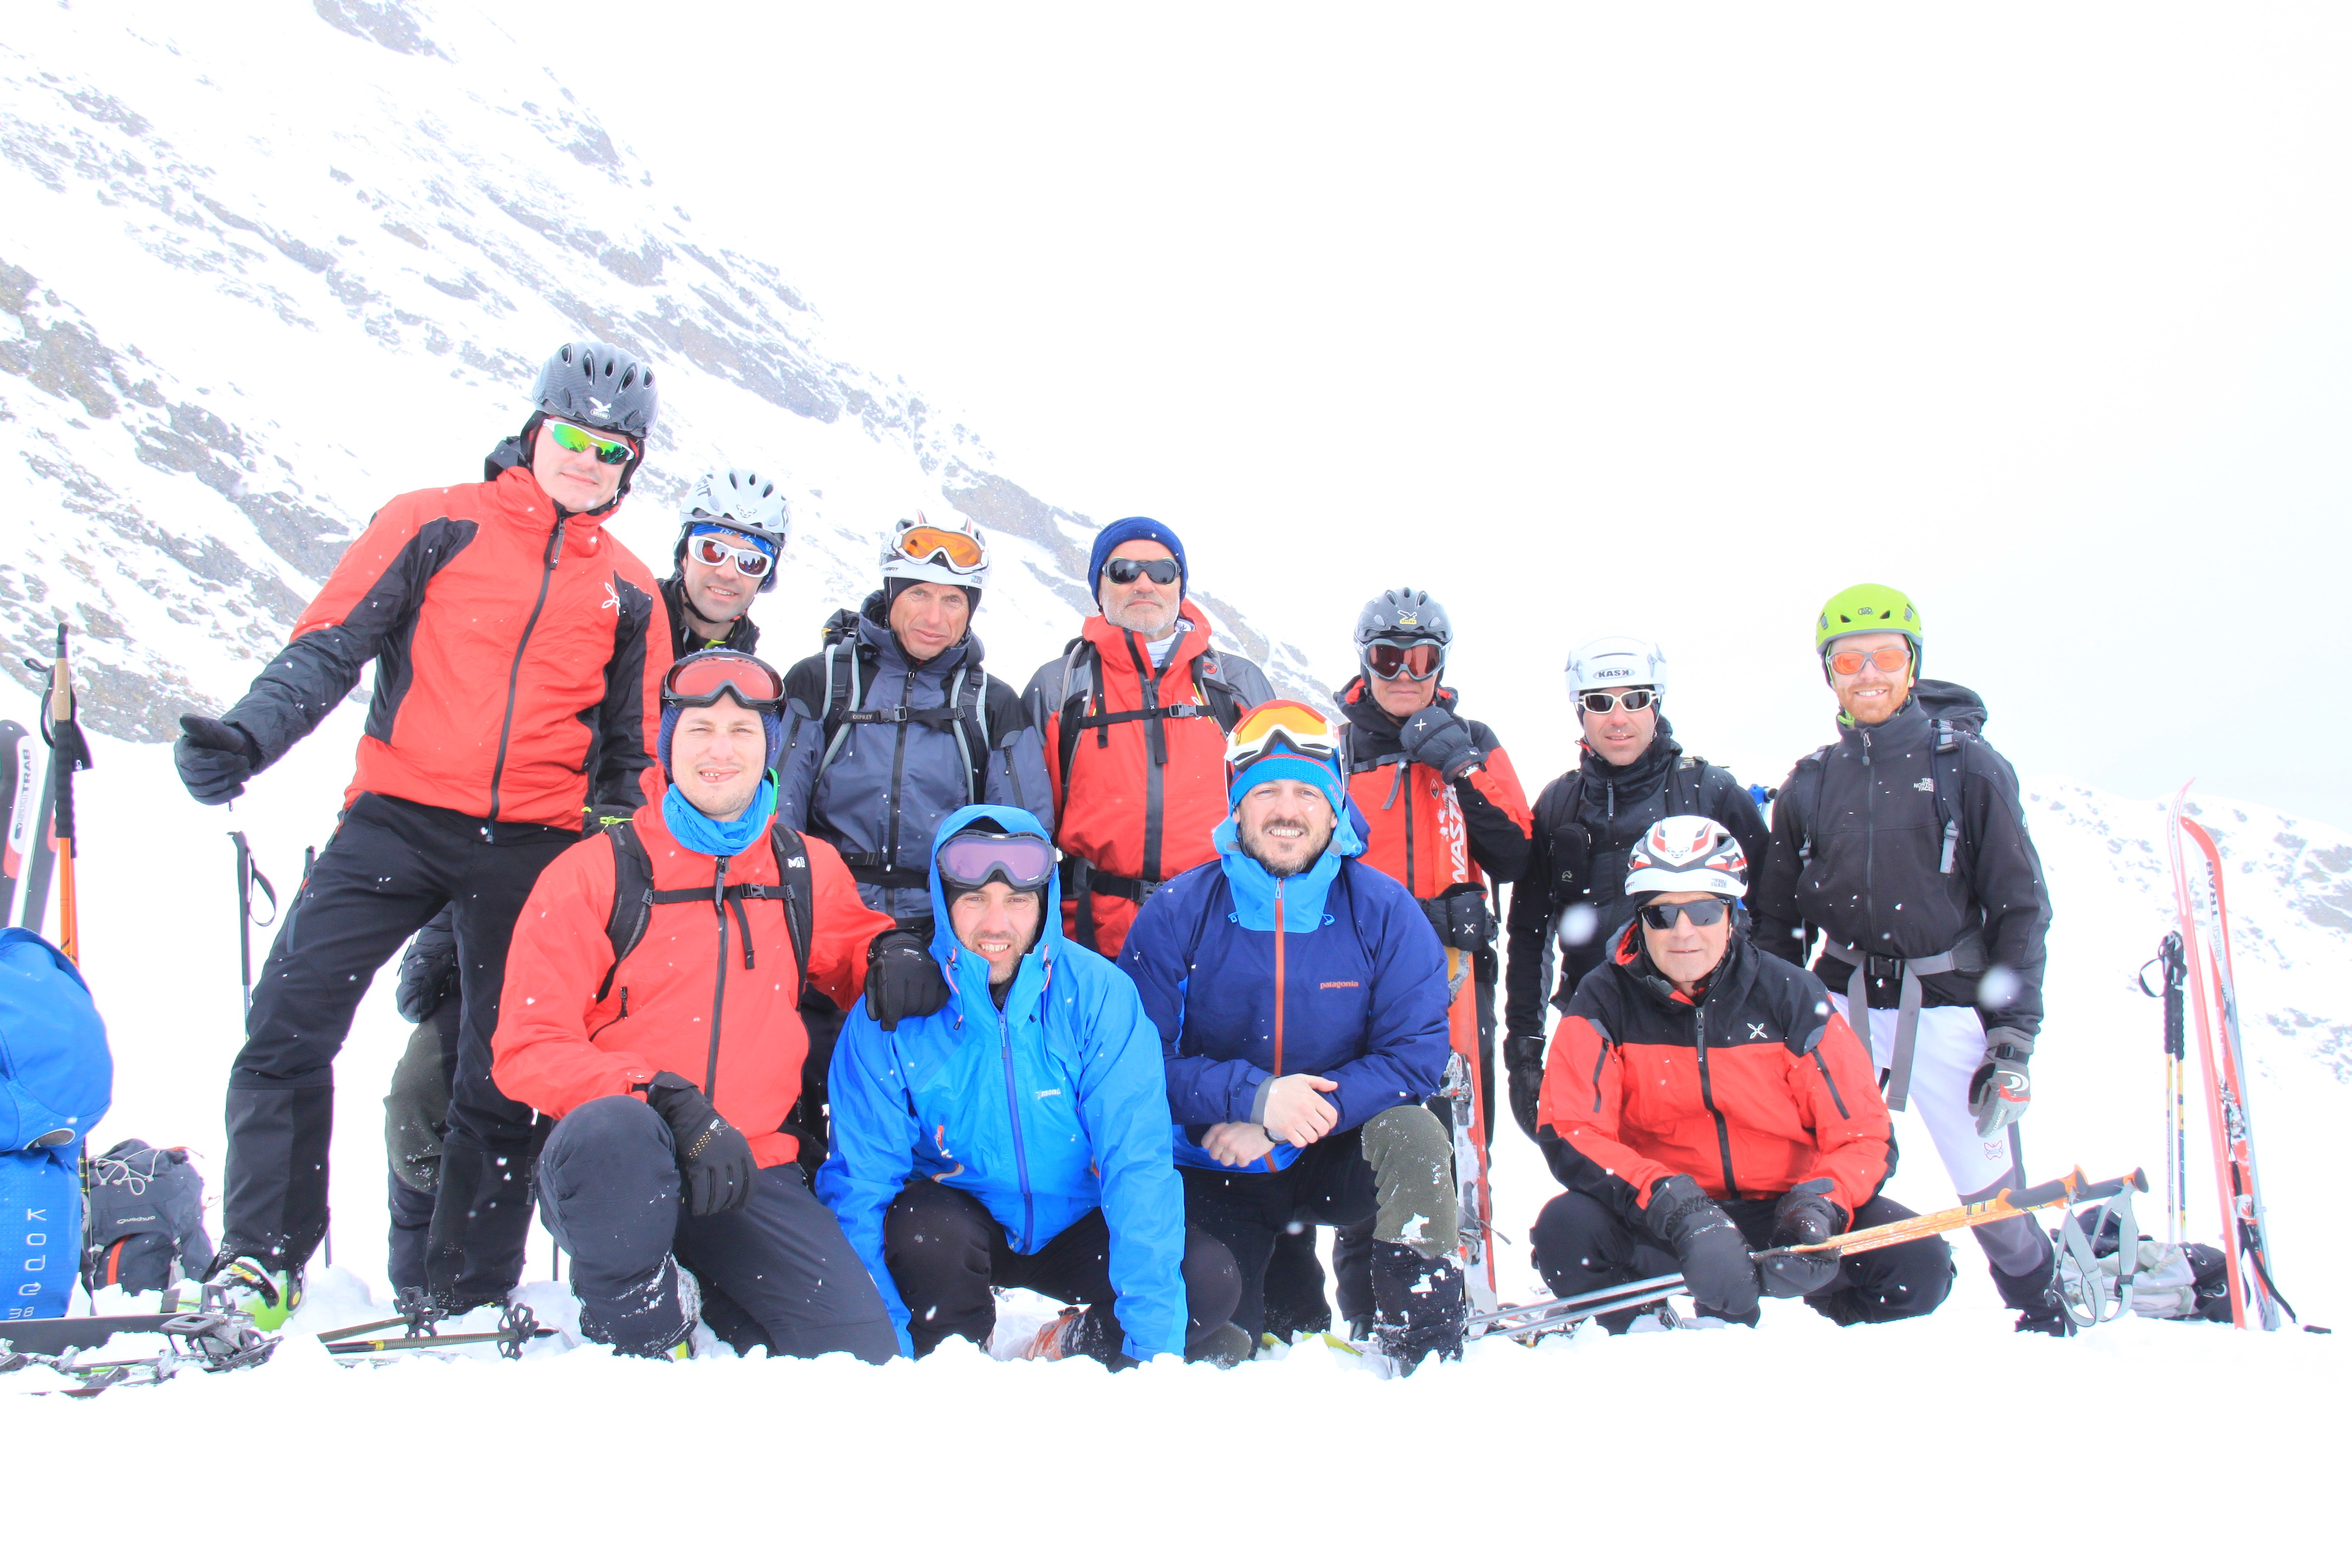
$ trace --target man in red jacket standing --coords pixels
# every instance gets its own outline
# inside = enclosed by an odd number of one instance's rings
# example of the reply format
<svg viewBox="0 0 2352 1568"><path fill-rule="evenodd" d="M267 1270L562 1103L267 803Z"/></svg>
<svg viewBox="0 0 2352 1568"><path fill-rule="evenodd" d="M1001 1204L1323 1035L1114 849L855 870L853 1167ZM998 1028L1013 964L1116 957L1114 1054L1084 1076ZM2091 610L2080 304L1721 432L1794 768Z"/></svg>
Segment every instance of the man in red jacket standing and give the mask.
<svg viewBox="0 0 2352 1568"><path fill-rule="evenodd" d="M245 1044L229 1076L224 1237L214 1276L241 1289L265 1322L279 1321L299 1298L301 1269L327 1230L333 1061L374 973L444 905L453 908L465 1008L428 1267L436 1294L451 1306L501 1300L519 1279L529 1215L530 1110L497 1091L489 1066L506 950L517 913L541 869L576 839L587 801L638 804L670 634L653 575L608 531L658 413L652 369L619 348L583 341L562 347L540 370L528 421L488 458L485 482L405 494L389 502L350 545L280 653L220 720L184 715L174 763L198 802L225 805L322 721L374 660L375 689L339 826L282 924L254 994Z"/></svg>
<svg viewBox="0 0 2352 1568"><path fill-rule="evenodd" d="M560 1120L538 1163L550 1226L568 1254L584 1335L633 1355L665 1356L685 1344L698 1318L735 1346L803 1357L844 1350L877 1363L898 1352L898 1334L864 1265L797 1165L796 1118L807 1039L797 1012L803 984L812 983L845 1009L858 997L876 948L877 1004L895 969L938 971L919 942L860 901L853 877L832 847L776 825L773 768L784 742L782 680L769 665L722 649L691 655L668 671L658 746L668 788L628 820L562 855L540 880L515 929L494 1056L499 1088Z"/></svg>
<svg viewBox="0 0 2352 1568"><path fill-rule="evenodd" d="M1064 916L1067 935L1115 960L1139 909L1165 881L1215 857L1210 836L1226 817L1225 739L1243 710L1273 699L1262 669L1236 655L1210 647L1209 618L1186 597L1189 565L1174 531L1150 518L1130 517L1104 527L1093 544L1088 574L1100 609L1064 653L1037 670L1023 697L1042 739L1053 792L1053 826L1063 860Z"/></svg>

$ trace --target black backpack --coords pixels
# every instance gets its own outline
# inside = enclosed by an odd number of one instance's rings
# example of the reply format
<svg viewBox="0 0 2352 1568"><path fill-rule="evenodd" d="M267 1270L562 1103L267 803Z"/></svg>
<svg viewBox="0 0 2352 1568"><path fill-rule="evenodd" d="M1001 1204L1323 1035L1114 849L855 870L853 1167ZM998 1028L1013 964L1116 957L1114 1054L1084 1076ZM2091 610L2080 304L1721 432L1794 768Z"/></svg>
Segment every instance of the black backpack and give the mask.
<svg viewBox="0 0 2352 1568"><path fill-rule="evenodd" d="M156 1149L137 1139L127 1139L93 1159L89 1166L81 1267L83 1285L93 1293L112 1285L134 1292L159 1291L189 1277L201 1277L213 1260L214 1247L203 1224L203 1181L184 1148Z"/></svg>
<svg viewBox="0 0 2352 1568"><path fill-rule="evenodd" d="M595 992L594 1000L600 1004L611 991L619 966L646 934L654 905L709 901L722 909L732 905L742 937L745 968L754 968L756 962L743 905L746 900L782 900L799 973L799 994L806 990L813 925L813 883L806 847L800 834L780 823L771 822L770 840L782 879L780 885L729 883L719 887L665 890L655 889L650 859L630 819L611 823L604 830L614 847L616 887L606 929L614 958ZM626 990L624 986L622 1006L626 1012Z"/></svg>

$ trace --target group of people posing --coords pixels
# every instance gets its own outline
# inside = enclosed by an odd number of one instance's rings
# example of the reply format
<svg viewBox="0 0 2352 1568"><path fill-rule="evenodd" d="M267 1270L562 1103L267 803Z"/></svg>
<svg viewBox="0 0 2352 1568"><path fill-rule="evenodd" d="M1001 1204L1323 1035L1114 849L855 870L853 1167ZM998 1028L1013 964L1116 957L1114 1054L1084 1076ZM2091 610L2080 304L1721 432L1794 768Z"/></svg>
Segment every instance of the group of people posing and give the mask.
<svg viewBox="0 0 2352 1568"><path fill-rule="evenodd" d="M1665 719L1666 659L1639 638L1589 641L1568 662L1580 763L1529 804L1499 739L1444 681L1455 624L1426 593L1397 588L1365 605L1336 722L1212 639L1177 533L1141 516L1100 530L1087 568L1097 611L1021 691L987 670L976 635L991 548L969 521L902 520L883 540L878 587L786 670L761 660L751 609L778 579L790 511L772 476L743 468L705 474L689 490L668 578L658 582L609 531L656 426L654 369L622 349L583 341L552 355L481 482L396 497L350 545L282 651L223 716L183 718L176 763L199 802L229 802L376 669L341 822L276 937L229 1080L221 1280L266 1321L283 1319L327 1226L334 1060L371 978L407 942L398 1000L417 1029L387 1101L394 1285L449 1311L507 1300L536 1209L565 1254L584 1336L637 1356L685 1355L698 1324L737 1349L883 1359L995 1334L998 1289L1025 1287L1068 1306L1018 1349L1048 1358L1246 1360L1270 1337L1337 1330L1407 1368L1462 1347L1467 1300L1455 1120L1493 1127L1497 1033L1508 1109L1563 1184L1534 1227L1534 1263L1559 1296L1679 1271L1704 1314L1751 1324L1769 1293L1855 1324L1932 1312L1955 1275L1940 1237L1856 1255L1750 1255L1907 1215L1882 1192L1895 1157L1888 1110L1914 1100L1962 1199L2013 1184L2051 910L2011 766L1984 742L1973 693L1920 677L1922 622L1903 594L1868 584L1832 596L1812 631L1838 729L1771 796L1685 751ZM2020 1329L2064 1333L2047 1236L2024 1217L1975 1230ZM1316 1243L1335 1228L1336 1319ZM1484 1095L1441 1095L1450 1062Z"/></svg>

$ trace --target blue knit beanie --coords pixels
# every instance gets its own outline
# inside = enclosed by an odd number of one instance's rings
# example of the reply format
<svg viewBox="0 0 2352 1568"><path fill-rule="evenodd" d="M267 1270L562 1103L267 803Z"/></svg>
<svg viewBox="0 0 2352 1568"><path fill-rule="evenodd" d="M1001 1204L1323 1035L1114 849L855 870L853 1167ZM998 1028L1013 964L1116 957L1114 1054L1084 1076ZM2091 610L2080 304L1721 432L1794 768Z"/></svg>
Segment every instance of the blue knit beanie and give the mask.
<svg viewBox="0 0 2352 1568"><path fill-rule="evenodd" d="M1171 551L1180 569L1180 599L1189 589L1189 568L1183 545L1172 530L1152 518L1138 516L1118 520L1101 530L1094 542L1089 562L1088 584L1099 606L1099 588L1102 574L1112 552L1122 544L1138 540L1149 540L1161 544Z"/></svg>

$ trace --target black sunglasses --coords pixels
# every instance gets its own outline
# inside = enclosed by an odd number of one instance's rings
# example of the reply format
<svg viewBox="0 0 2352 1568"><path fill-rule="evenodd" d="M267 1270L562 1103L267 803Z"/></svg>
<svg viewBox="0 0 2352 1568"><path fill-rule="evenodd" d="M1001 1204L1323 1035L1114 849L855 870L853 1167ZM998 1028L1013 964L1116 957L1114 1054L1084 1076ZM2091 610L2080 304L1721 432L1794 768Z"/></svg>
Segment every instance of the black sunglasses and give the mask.
<svg viewBox="0 0 2352 1568"><path fill-rule="evenodd" d="M1643 923L1651 930L1664 931L1672 930L1679 917L1686 915L1695 927L1706 928L1714 926L1727 918L1731 906L1722 900L1711 898L1701 901L1671 904L1654 903L1643 906L1639 911Z"/></svg>
<svg viewBox="0 0 2352 1568"><path fill-rule="evenodd" d="M1132 584L1140 576L1148 576L1155 584L1165 585L1176 583L1181 574L1180 564L1171 558L1141 559L1120 557L1108 561L1103 573L1112 583L1121 585Z"/></svg>

